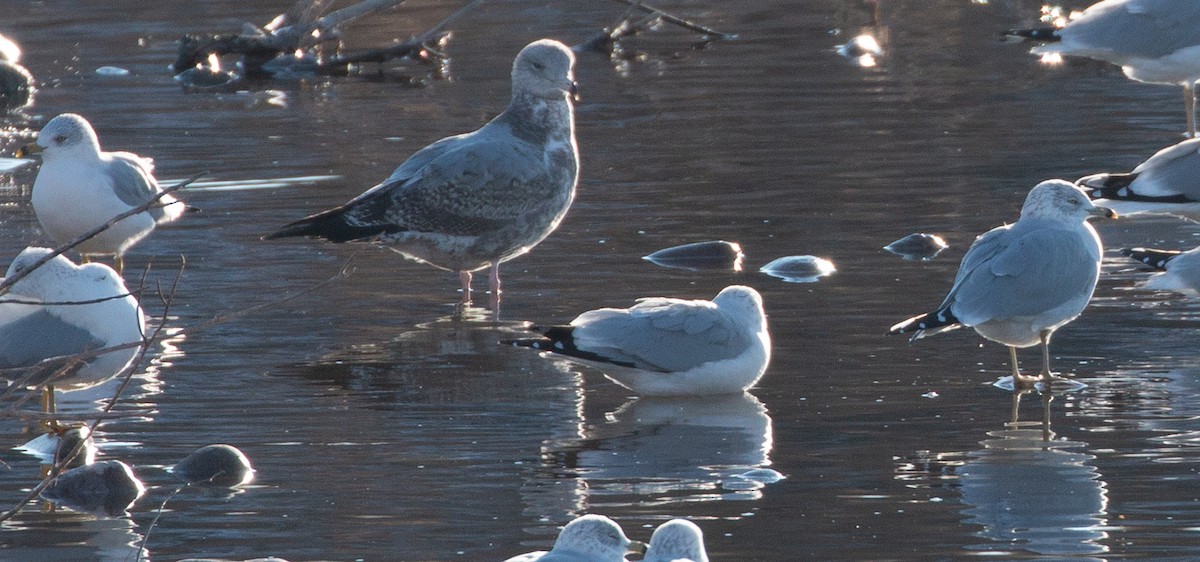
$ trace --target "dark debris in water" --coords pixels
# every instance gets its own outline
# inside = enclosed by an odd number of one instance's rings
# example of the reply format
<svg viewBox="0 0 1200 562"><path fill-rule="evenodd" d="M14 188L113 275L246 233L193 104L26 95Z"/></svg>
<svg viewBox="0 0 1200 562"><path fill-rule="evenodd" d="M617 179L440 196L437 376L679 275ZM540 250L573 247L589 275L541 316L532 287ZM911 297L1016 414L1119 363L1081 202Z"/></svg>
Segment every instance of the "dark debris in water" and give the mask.
<svg viewBox="0 0 1200 562"><path fill-rule="evenodd" d="M223 444L215 444L202 447L186 457L171 469L171 473L189 483L231 487L248 483L253 479L254 471L247 456L235 447Z"/></svg>
<svg viewBox="0 0 1200 562"><path fill-rule="evenodd" d="M944 239L937 235L922 233L914 233L888 244L884 249L905 259L926 261L932 259L949 246Z"/></svg>
<svg viewBox="0 0 1200 562"><path fill-rule="evenodd" d="M721 270L742 271L744 255L740 246L737 242L719 241L707 241L682 245L663 249L643 257L647 261L663 267L693 270Z"/></svg>
<svg viewBox="0 0 1200 562"><path fill-rule="evenodd" d="M836 268L830 260L809 255L789 256L776 259L761 267L759 271L787 282L798 283L809 283L818 281L822 277L828 276L836 272Z"/></svg>
<svg viewBox="0 0 1200 562"><path fill-rule="evenodd" d="M63 472L40 494L42 498L55 504L80 512L103 516L121 516L145 493L145 487L136 477L129 466L119 460L110 460L79 467Z"/></svg>

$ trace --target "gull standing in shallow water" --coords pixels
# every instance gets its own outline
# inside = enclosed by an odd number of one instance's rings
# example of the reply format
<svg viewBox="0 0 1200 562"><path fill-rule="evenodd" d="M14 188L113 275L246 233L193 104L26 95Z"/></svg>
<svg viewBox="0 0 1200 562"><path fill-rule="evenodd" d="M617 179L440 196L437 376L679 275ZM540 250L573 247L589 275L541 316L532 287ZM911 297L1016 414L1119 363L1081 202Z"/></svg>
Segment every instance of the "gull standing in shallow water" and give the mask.
<svg viewBox="0 0 1200 562"><path fill-rule="evenodd" d="M1128 173L1103 173L1090 175L1077 180L1075 184L1086 190L1096 203L1111 208L1122 215L1140 213L1177 215L1195 220L1200 219L1200 139L1189 139L1159 151Z"/></svg>
<svg viewBox="0 0 1200 562"><path fill-rule="evenodd" d="M1034 54L1054 54L1087 57L1119 65L1127 77L1140 82L1179 85L1183 87L1189 137L1196 137L1195 104L1195 82L1200 79L1200 3L1195 0L1105 0L1092 5L1074 17L1062 29L1046 28L1009 31L1005 34L1049 42L1033 49Z"/></svg>
<svg viewBox="0 0 1200 562"><path fill-rule="evenodd" d="M704 543L701 529L695 524L685 519L673 519L657 527L651 538L643 562L709 562Z"/></svg>
<svg viewBox="0 0 1200 562"><path fill-rule="evenodd" d="M0 369L31 367L46 359L138 342L143 339L145 322L142 310L117 273L106 265L98 263L76 265L60 254L40 266L14 284L8 292L0 296ZM77 390L98 384L124 371L140 350L136 347L128 347L84 359L76 369L51 384L67 390ZM27 270L53 250L31 247L21 252L7 269L8 278ZM53 388L48 386L43 403L48 410L52 409ZM28 381L30 385L42 384L45 379Z"/></svg>
<svg viewBox="0 0 1200 562"><path fill-rule="evenodd" d="M32 205L43 230L59 244L67 243L118 215L146 203L162 191L153 174L153 162L130 152L103 152L93 127L85 118L74 114L62 114L50 120L39 133L36 141L17 150L18 157L40 152L43 162L33 185ZM118 274L123 270L123 255L158 225L179 219L186 206L170 195L159 198L159 204L146 211L124 219L75 247L87 262L93 255L113 255Z"/></svg>
<svg viewBox="0 0 1200 562"><path fill-rule="evenodd" d="M638 541L633 541L627 538L620 526L610 518L601 515L589 514L574 519L561 530L551 550L531 552L510 558L504 562L625 562L625 555L629 553L646 553L646 545Z"/></svg>
<svg viewBox="0 0 1200 562"><path fill-rule="evenodd" d="M742 392L754 385L765 372L771 356L771 342L761 295L750 287L734 285L725 288L711 301L652 297L639 299L633 307L626 309L604 308L583 313L566 326L534 327L544 337L507 340L503 343L550 352L578 362L595 366L613 381L640 394L658 396L706 395Z"/></svg>
<svg viewBox="0 0 1200 562"><path fill-rule="evenodd" d="M527 252L556 229L573 201L579 169L572 102L577 89L573 77L574 54L561 42L545 39L528 44L517 56L512 66L512 98L506 110L477 131L441 139L410 156L387 180L341 206L291 223L264 238L308 236L339 242L377 238L405 256L446 270L459 271L464 302L470 302L471 272L490 267L489 282L493 302L498 302L500 288L499 265Z"/></svg>
<svg viewBox="0 0 1200 562"><path fill-rule="evenodd" d="M1094 216L1116 218L1111 209L1095 206L1080 189L1063 180L1048 180L1040 183L1029 192L1017 222L990 230L977 238L963 258L953 286L938 310L910 318L891 327L891 334L916 331L913 340L963 326L973 327L984 338L1009 346L1015 388L1033 379L1020 375L1016 349L1041 344L1043 353L1042 381L1050 382L1052 376L1048 347L1053 331L1078 317L1090 300L1099 277L1102 248L1098 235L1086 220Z"/></svg>

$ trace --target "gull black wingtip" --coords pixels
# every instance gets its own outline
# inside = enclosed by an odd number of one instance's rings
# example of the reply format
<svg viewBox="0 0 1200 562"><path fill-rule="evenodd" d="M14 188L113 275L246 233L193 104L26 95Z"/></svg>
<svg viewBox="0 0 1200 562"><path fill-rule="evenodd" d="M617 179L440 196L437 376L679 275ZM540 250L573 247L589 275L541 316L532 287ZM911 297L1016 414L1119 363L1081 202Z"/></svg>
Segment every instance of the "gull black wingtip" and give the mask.
<svg viewBox="0 0 1200 562"><path fill-rule="evenodd" d="M1002 38L1018 38L1031 41L1046 42L1057 42L1062 39L1057 34L1059 28L1049 27L1040 27L1042 28L1019 29L1012 29L999 32Z"/></svg>
<svg viewBox="0 0 1200 562"><path fill-rule="evenodd" d="M1168 250L1162 250L1137 247L1139 248L1128 248L1120 250L1121 254L1157 270L1163 271L1171 260L1183 253L1182 251Z"/></svg>

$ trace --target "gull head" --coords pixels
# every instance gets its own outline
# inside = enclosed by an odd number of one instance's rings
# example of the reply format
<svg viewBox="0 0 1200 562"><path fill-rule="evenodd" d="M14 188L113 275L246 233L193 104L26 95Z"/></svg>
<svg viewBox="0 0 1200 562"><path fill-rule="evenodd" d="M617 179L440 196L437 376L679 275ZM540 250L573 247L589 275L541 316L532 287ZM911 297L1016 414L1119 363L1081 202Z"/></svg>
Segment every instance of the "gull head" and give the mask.
<svg viewBox="0 0 1200 562"><path fill-rule="evenodd" d="M526 94L539 98L552 100L575 99L577 95L577 86L574 80L573 68L575 61L574 53L563 43L550 39L542 39L531 43L522 49L514 60L512 72L512 79L514 94Z"/></svg>
<svg viewBox="0 0 1200 562"><path fill-rule="evenodd" d="M71 277L76 267L69 259L62 255L58 255L34 269L14 285L12 289L13 293L48 301L58 300L57 292L61 285L60 281ZM50 249L39 247L27 247L11 262L6 273L6 279L34 268L36 263L54 251Z"/></svg>
<svg viewBox="0 0 1200 562"><path fill-rule="evenodd" d="M1094 205L1084 190L1066 181L1054 179L1044 181L1035 186L1028 194L1021 211L1021 218L1027 217L1082 221L1090 217L1116 218L1116 213L1108 208Z"/></svg>
<svg viewBox="0 0 1200 562"><path fill-rule="evenodd" d="M644 543L630 540L616 522L605 516L592 514L579 517L567 524L560 532L551 551L559 553L581 553L587 560L623 562L626 554L631 552L644 553L646 548Z"/></svg>
<svg viewBox="0 0 1200 562"><path fill-rule="evenodd" d="M731 285L722 290L712 301L720 307L734 313L738 316L745 315L760 322L766 318L761 295L753 288L741 285Z"/></svg>
<svg viewBox="0 0 1200 562"><path fill-rule="evenodd" d="M59 115L48 122L39 133L35 142L27 145L18 150L17 156L22 157L28 154L40 152L44 158L53 158L61 154L84 155L99 157L100 147L97 135L88 121L80 115L67 113Z"/></svg>
<svg viewBox="0 0 1200 562"><path fill-rule="evenodd" d="M646 555L645 560L657 562L661 561L688 560L695 562L708 562L701 529L693 523L684 519L673 519L659 526L654 532L650 540Z"/></svg>

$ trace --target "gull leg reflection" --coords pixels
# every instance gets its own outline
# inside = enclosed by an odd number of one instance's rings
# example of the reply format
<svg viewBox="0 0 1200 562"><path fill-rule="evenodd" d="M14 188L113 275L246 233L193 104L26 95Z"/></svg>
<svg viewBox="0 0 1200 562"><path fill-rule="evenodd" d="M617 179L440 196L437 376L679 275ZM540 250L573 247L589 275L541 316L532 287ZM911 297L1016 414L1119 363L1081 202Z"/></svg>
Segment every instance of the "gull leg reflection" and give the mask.
<svg viewBox="0 0 1200 562"><path fill-rule="evenodd" d="M990 541L967 548L999 555L1016 550L1051 556L1080 556L1082 560L1100 560L1083 556L1107 552L1109 548L1099 542L1108 536L1103 527L1106 523L1107 498L1106 485L1093 463L1095 457L1086 452L1087 443L1063 439L1053 439L1044 421L1041 429L1005 429L988 432L988 439L981 441L982 448L967 454L967 459L957 471L962 496L964 521L983 527L975 534ZM1047 409L1050 401L1046 394L1042 402Z"/></svg>

